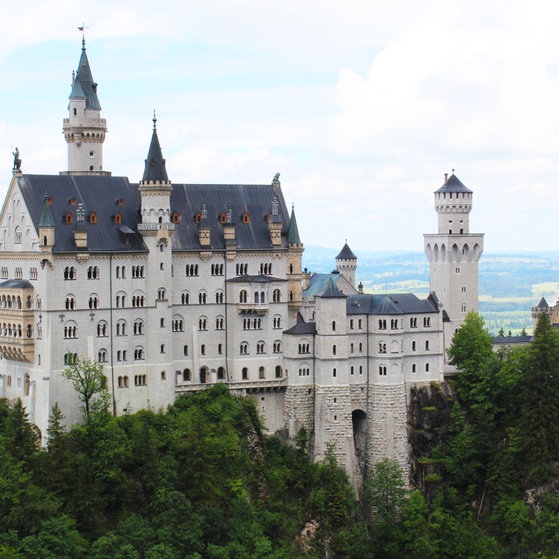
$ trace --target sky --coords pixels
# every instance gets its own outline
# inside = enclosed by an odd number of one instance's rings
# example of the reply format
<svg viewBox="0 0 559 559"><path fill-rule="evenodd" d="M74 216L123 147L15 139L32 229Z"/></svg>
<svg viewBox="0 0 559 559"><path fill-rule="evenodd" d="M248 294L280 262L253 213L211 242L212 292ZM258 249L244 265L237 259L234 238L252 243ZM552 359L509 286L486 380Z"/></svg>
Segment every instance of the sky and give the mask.
<svg viewBox="0 0 559 559"><path fill-rule="evenodd" d="M423 234L437 232L433 193L452 170L475 193L469 231L485 233L485 251L558 250L559 244L559 2L536 0L421 0L206 0L199 2L176 0L48 0L22 0L4 9L0 24L0 199L10 183L14 146L19 147L23 172L45 174L67 170L67 148L62 135L62 119L66 116L72 71L78 67L82 36L77 28L84 22L88 56L109 130L104 146L104 168L135 182L141 178L151 135L153 110L157 112L157 127L170 179L176 183L269 183L278 171L287 205L294 204L303 243L340 249L346 240L353 250L423 250Z"/></svg>

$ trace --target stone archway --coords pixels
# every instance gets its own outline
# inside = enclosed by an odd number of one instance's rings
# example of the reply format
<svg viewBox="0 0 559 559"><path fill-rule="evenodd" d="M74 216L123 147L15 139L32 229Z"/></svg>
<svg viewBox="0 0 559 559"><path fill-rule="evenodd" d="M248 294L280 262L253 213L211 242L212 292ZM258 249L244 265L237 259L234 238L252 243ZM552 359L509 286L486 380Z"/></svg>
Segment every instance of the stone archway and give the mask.
<svg viewBox="0 0 559 559"><path fill-rule="evenodd" d="M358 465L361 472L363 472L366 458L366 448L367 426L367 415L362 409L357 409L352 412L353 437L354 445L354 449Z"/></svg>

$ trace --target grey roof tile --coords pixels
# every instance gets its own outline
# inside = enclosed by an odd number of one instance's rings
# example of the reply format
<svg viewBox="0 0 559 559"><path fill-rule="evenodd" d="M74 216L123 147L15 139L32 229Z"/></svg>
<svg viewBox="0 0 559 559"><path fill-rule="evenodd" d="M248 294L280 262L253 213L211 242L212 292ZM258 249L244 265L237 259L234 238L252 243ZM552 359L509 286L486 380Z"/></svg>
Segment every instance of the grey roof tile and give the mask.
<svg viewBox="0 0 559 559"><path fill-rule="evenodd" d="M439 189L434 192L438 193L449 192L453 193L458 192L471 193L472 191L465 186L454 174L451 174L443 185Z"/></svg>
<svg viewBox="0 0 559 559"><path fill-rule="evenodd" d="M352 251L346 242L343 247L339 254L336 256L336 260L357 260L357 257Z"/></svg>

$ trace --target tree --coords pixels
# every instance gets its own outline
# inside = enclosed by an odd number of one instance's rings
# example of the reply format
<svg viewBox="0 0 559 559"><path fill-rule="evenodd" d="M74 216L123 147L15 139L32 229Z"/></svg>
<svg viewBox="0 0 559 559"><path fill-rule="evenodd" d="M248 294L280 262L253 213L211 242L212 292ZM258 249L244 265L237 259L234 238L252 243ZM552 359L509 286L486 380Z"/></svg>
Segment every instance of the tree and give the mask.
<svg viewBox="0 0 559 559"><path fill-rule="evenodd" d="M374 518L379 521L390 523L394 523L398 520L406 499L407 492L401 467L396 461L388 458L384 458L372 466L367 482L367 499L370 504Z"/></svg>
<svg viewBox="0 0 559 559"><path fill-rule="evenodd" d="M76 391L81 402L83 402L85 418L88 420L91 411L97 407L101 409L107 409L110 398L107 388L107 379L103 373L103 365L83 357L77 357L74 362L66 366L62 373L63 377L72 382L73 386Z"/></svg>

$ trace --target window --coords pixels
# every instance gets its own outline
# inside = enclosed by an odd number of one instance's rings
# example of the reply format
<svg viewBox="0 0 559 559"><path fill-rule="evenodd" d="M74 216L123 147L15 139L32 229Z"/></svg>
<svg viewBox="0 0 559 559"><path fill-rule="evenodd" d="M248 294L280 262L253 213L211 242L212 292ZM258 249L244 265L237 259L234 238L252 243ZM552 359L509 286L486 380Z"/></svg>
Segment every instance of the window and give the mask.
<svg viewBox="0 0 559 559"><path fill-rule="evenodd" d="M188 345L184 345L183 348L183 354L184 356L188 356Z"/></svg>
<svg viewBox="0 0 559 559"><path fill-rule="evenodd" d="M98 353L98 362L101 363L106 363L107 361L107 352L105 349L101 349Z"/></svg>
<svg viewBox="0 0 559 559"><path fill-rule="evenodd" d="M416 351L416 341L412 341L411 348L412 351Z"/></svg>
<svg viewBox="0 0 559 559"><path fill-rule="evenodd" d="M467 305L463 304L461 306L461 310L464 314L466 311L466 306Z"/></svg>
<svg viewBox="0 0 559 559"><path fill-rule="evenodd" d="M75 280L76 278L76 271L74 267L70 267L66 266L64 270L64 280Z"/></svg>
<svg viewBox="0 0 559 559"><path fill-rule="evenodd" d="M143 374L139 375L135 375L134 379L135 385L136 386L146 386L147 384L147 375Z"/></svg>
<svg viewBox="0 0 559 559"><path fill-rule="evenodd" d="M265 369L262 365L260 368L259 366L259 379L265 379Z"/></svg>
<svg viewBox="0 0 559 559"><path fill-rule="evenodd" d="M264 354L265 352L265 344L263 341L259 341L256 346L257 348L256 350L257 354Z"/></svg>
<svg viewBox="0 0 559 559"><path fill-rule="evenodd" d="M117 224L121 224L122 222L122 217L120 213L118 211L114 216L114 223Z"/></svg>
<svg viewBox="0 0 559 559"><path fill-rule="evenodd" d="M99 304L99 300L97 295L94 294L89 297L89 299L88 303L89 309L97 309Z"/></svg>
<svg viewBox="0 0 559 559"><path fill-rule="evenodd" d="M354 344L352 343L350 343L350 353L354 353Z"/></svg>
<svg viewBox="0 0 559 559"><path fill-rule="evenodd" d="M218 354L221 355L223 354L223 346L220 342L217 347Z"/></svg>
<svg viewBox="0 0 559 559"><path fill-rule="evenodd" d="M332 354L335 355L336 355L336 347L335 343L332 347Z"/></svg>
<svg viewBox="0 0 559 559"><path fill-rule="evenodd" d="M282 370L281 366L276 366L275 370L275 374L276 378L282 378Z"/></svg>
<svg viewBox="0 0 559 559"><path fill-rule="evenodd" d="M461 291L463 292L461 293L465 293L467 292L467 288L466 286L462 286Z"/></svg>
<svg viewBox="0 0 559 559"><path fill-rule="evenodd" d="M117 361L119 362L128 360L127 359L127 354L126 350L121 350L117 351Z"/></svg>
<svg viewBox="0 0 559 559"><path fill-rule="evenodd" d="M216 292L215 297L215 302L218 304L222 304L224 301L224 295L223 291L220 290Z"/></svg>
<svg viewBox="0 0 559 559"><path fill-rule="evenodd" d="M270 275L272 272L272 265L271 263L267 263L265 264L261 263L260 266L260 272L259 270L260 275Z"/></svg>
<svg viewBox="0 0 559 559"><path fill-rule="evenodd" d="M15 275L16 279L23 279L23 272L22 267L16 267L15 271Z"/></svg>
<svg viewBox="0 0 559 559"><path fill-rule="evenodd" d="M144 306L144 296L142 295L137 294L132 296L132 307L137 308L145 307Z"/></svg>
<svg viewBox="0 0 559 559"><path fill-rule="evenodd" d="M69 324L64 327L64 339L73 339L77 338L77 327L75 323L67 323Z"/></svg>
<svg viewBox="0 0 559 559"><path fill-rule="evenodd" d="M166 291L164 288L160 288L159 287L157 296L158 300L165 300L166 296Z"/></svg>
<svg viewBox="0 0 559 559"><path fill-rule="evenodd" d="M455 273L458 274L462 273L461 272L461 271L460 267L456 267L455 269Z"/></svg>
<svg viewBox="0 0 559 559"><path fill-rule="evenodd" d="M281 329L281 317L280 315L276 315L273 319L273 328L276 329Z"/></svg>
<svg viewBox="0 0 559 559"><path fill-rule="evenodd" d="M199 325L198 330L201 331L206 331L207 329L207 318L205 317L200 317L199 320Z"/></svg>
<svg viewBox="0 0 559 559"><path fill-rule="evenodd" d="M144 351L143 347L139 346L135 348L134 353L134 360L144 360Z"/></svg>
<svg viewBox="0 0 559 559"><path fill-rule="evenodd" d="M71 212L67 212L65 216L65 223L68 224L72 224L73 222L73 217Z"/></svg>
<svg viewBox="0 0 559 559"><path fill-rule="evenodd" d="M245 290L241 290L239 294L239 302L242 303L247 303L247 291Z"/></svg>
<svg viewBox="0 0 559 559"><path fill-rule="evenodd" d="M299 343L298 348L298 352L299 354L303 354L310 353L310 344L304 340L301 342L303 343Z"/></svg>
<svg viewBox="0 0 559 559"><path fill-rule="evenodd" d="M115 305L117 309L118 308L125 307L126 303L126 294L121 292L120 293L116 295Z"/></svg>
<svg viewBox="0 0 559 559"><path fill-rule="evenodd" d="M242 379L244 380L248 380L248 368L246 367L245 366L242 370Z"/></svg>
<svg viewBox="0 0 559 559"><path fill-rule="evenodd" d="M379 348L378 352L382 354L385 354L387 351L387 347L386 343L382 342L379 343Z"/></svg>
<svg viewBox="0 0 559 559"><path fill-rule="evenodd" d="M133 331L134 335L140 335L144 334L144 324L142 320L138 319L134 321L133 327Z"/></svg>
<svg viewBox="0 0 559 559"><path fill-rule="evenodd" d="M196 264L187 264L185 268L185 273L186 277L194 277L199 275L199 266Z"/></svg>
<svg viewBox="0 0 559 559"><path fill-rule="evenodd" d="M398 328L398 319L392 319L391 322L391 329L393 330L397 330Z"/></svg>
<svg viewBox="0 0 559 559"><path fill-rule="evenodd" d="M431 325L431 321L430 317L424 317L423 320L423 326L426 327L430 327Z"/></svg>
<svg viewBox="0 0 559 559"><path fill-rule="evenodd" d="M92 224L96 224L97 222L97 217L95 212L91 212L90 216L89 217L89 222Z"/></svg>
<svg viewBox="0 0 559 559"><path fill-rule="evenodd" d="M119 376L118 379L118 387L121 388L128 388L129 386L129 380L128 376Z"/></svg>
<svg viewBox="0 0 559 559"><path fill-rule="evenodd" d="M358 329L362 329L362 319L358 319Z"/></svg>
<svg viewBox="0 0 559 559"><path fill-rule="evenodd" d="M430 344L429 340L426 340L425 343L425 351L430 351Z"/></svg>
<svg viewBox="0 0 559 559"><path fill-rule="evenodd" d="M180 216L178 212L176 211L174 211L172 215L172 216L171 220L173 224L178 224L180 220Z"/></svg>
<svg viewBox="0 0 559 559"><path fill-rule="evenodd" d="M379 318L378 325L379 330L385 330L387 326L387 321L384 319L380 319Z"/></svg>
<svg viewBox="0 0 559 559"><path fill-rule="evenodd" d="M126 322L123 320L119 320L116 324L116 336L126 336Z"/></svg>
<svg viewBox="0 0 559 559"><path fill-rule="evenodd" d="M337 375L337 369L335 368L333 368L332 373L333 377L336 377Z"/></svg>
<svg viewBox="0 0 559 559"><path fill-rule="evenodd" d="M191 380L191 373L190 369L186 368L183 372L183 382L190 382Z"/></svg>
<svg viewBox="0 0 559 559"><path fill-rule="evenodd" d="M244 263L240 264L236 264L236 275L247 275L248 273L248 264Z"/></svg>
<svg viewBox="0 0 559 559"><path fill-rule="evenodd" d="M382 376L386 376L387 374L387 367L383 365L379 366L379 375Z"/></svg>
<svg viewBox="0 0 559 559"><path fill-rule="evenodd" d="M411 318L410 319L410 328L417 328L417 318L415 317Z"/></svg>
<svg viewBox="0 0 559 559"><path fill-rule="evenodd" d="M99 270L97 266L89 266L87 272L87 279L91 280L92 279L99 279Z"/></svg>
<svg viewBox="0 0 559 559"><path fill-rule="evenodd" d="M351 366L350 369L350 374L353 375L354 375L354 366Z"/></svg>
<svg viewBox="0 0 559 559"><path fill-rule="evenodd" d="M206 304L207 300L207 293L203 291L202 290L199 294L199 304Z"/></svg>
<svg viewBox="0 0 559 559"><path fill-rule="evenodd" d="M160 347L160 352L161 354L165 354L165 344L161 344Z"/></svg>
<svg viewBox="0 0 559 559"><path fill-rule="evenodd" d="M412 373L415 373L416 371L416 364L412 364Z"/></svg>
<svg viewBox="0 0 559 559"><path fill-rule="evenodd" d="M73 353L69 352L64 355L64 364L67 365L71 365L75 363L76 363L77 359L78 358L77 353Z"/></svg>
<svg viewBox="0 0 559 559"><path fill-rule="evenodd" d="M189 303L189 294L187 291L183 291L181 294L181 304L184 305L188 305Z"/></svg>
<svg viewBox="0 0 559 559"><path fill-rule="evenodd" d="M74 295L68 295L65 300L65 306L66 310L74 310L76 305L76 303Z"/></svg>
<svg viewBox="0 0 559 559"><path fill-rule="evenodd" d="M332 321L332 331L335 331L336 329L336 322L334 321Z"/></svg>
<svg viewBox="0 0 559 559"><path fill-rule="evenodd" d="M425 371L428 372L429 372L430 368L429 363L426 363L425 366Z"/></svg>
<svg viewBox="0 0 559 559"><path fill-rule="evenodd" d="M220 380L224 380L225 378L225 371L224 367L219 367L217 370L217 379Z"/></svg>
<svg viewBox="0 0 559 559"><path fill-rule="evenodd" d="M240 354L243 355L247 355L248 353L248 343L246 342L242 342L240 345Z"/></svg>
<svg viewBox="0 0 559 559"><path fill-rule="evenodd" d="M173 319L172 324L172 331L175 332L183 332L184 330L184 323L182 318L178 317Z"/></svg>
<svg viewBox="0 0 559 559"><path fill-rule="evenodd" d="M38 276L38 271L36 267L31 267L29 271L29 279L32 280L37 280Z"/></svg>
<svg viewBox="0 0 559 559"><path fill-rule="evenodd" d="M280 289L274 289L272 299L274 303L278 303L281 302L281 293Z"/></svg>
<svg viewBox="0 0 559 559"><path fill-rule="evenodd" d="M224 272L224 265L222 264L212 264L211 267L211 275L214 276L222 276Z"/></svg>
<svg viewBox="0 0 559 559"><path fill-rule="evenodd" d="M223 330L224 328L224 317L220 316L218 316L217 318L216 316L215 329L218 330Z"/></svg>
<svg viewBox="0 0 559 559"><path fill-rule="evenodd" d="M206 354L206 348L205 344L201 344L200 348L200 352L202 356L205 356Z"/></svg>
<svg viewBox="0 0 559 559"><path fill-rule="evenodd" d="M144 266L140 266L138 265L132 267L132 278L135 279L140 278L144 278Z"/></svg>
<svg viewBox="0 0 559 559"><path fill-rule="evenodd" d="M281 343L279 340L275 340L273 344L273 353L281 353Z"/></svg>
<svg viewBox="0 0 559 559"><path fill-rule="evenodd" d="M163 318L160 318L160 327L163 328L165 327L165 318L161 317Z"/></svg>

